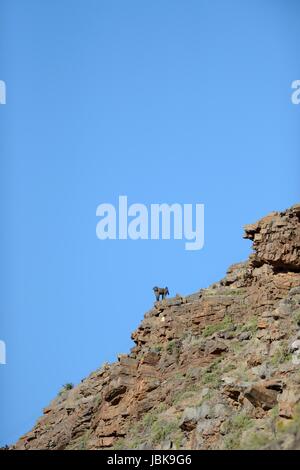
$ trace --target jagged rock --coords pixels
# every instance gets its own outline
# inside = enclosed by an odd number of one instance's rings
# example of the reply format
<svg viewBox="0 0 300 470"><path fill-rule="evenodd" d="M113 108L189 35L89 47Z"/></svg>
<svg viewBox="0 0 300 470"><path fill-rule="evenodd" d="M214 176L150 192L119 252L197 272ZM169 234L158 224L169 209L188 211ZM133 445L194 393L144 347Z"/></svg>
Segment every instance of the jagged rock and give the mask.
<svg viewBox="0 0 300 470"><path fill-rule="evenodd" d="M264 365L259 365L251 369L252 373L258 376L262 379L269 379L271 375L272 369L266 364L262 364Z"/></svg>
<svg viewBox="0 0 300 470"><path fill-rule="evenodd" d="M223 387L223 394L229 398L234 402L238 403L245 392L249 387L249 383L245 382L237 382L235 379L231 378L231 380L226 382L225 383Z"/></svg>
<svg viewBox="0 0 300 470"><path fill-rule="evenodd" d="M248 340L250 339L252 335L251 332L242 332L239 336L239 340L242 341Z"/></svg>
<svg viewBox="0 0 300 470"><path fill-rule="evenodd" d="M216 425L219 424L219 421L215 419L210 419L206 420L201 420L197 425L196 429L198 436L199 434L198 441L199 442L203 443L203 436L206 437L213 435L216 433Z"/></svg>
<svg viewBox="0 0 300 470"><path fill-rule="evenodd" d="M184 411L181 422L180 423L180 428L185 431L189 432L196 428L197 424L200 419L208 418L209 416L210 410L210 406L206 403L196 408L186 408Z"/></svg>
<svg viewBox="0 0 300 470"><path fill-rule="evenodd" d="M294 341L293 341L290 347L290 352L292 353L299 350L300 348L300 340L298 339Z"/></svg>
<svg viewBox="0 0 300 470"><path fill-rule="evenodd" d="M214 418L223 418L229 416L231 411L230 411L229 407L225 405L222 403L217 403L213 408L211 414L211 416Z"/></svg>
<svg viewBox="0 0 300 470"><path fill-rule="evenodd" d="M157 364L160 359L160 354L156 352L150 351L143 356L141 363L146 364L150 364L148 365L154 366Z"/></svg>
<svg viewBox="0 0 300 470"><path fill-rule="evenodd" d="M300 403L300 393L299 386L294 385L289 389L284 390L282 394L278 397L279 407L279 416L289 419L292 419L294 415L295 406L299 403Z"/></svg>
<svg viewBox="0 0 300 470"><path fill-rule="evenodd" d="M220 341L216 341L212 340L207 342L205 349L206 354L210 354L217 355L221 354L224 352L228 351L228 347L225 343Z"/></svg>
<svg viewBox="0 0 300 470"><path fill-rule="evenodd" d="M268 321L264 320L260 320L257 324L257 328L260 329L265 329L269 327L269 325Z"/></svg>
<svg viewBox="0 0 300 470"><path fill-rule="evenodd" d="M296 271L300 271L300 234L298 206L295 206L283 213L274 212L254 224L244 226L245 232L244 238L253 239L253 248L256 252L251 258L251 264L260 266L265 263L273 266L278 269Z"/></svg>
<svg viewBox="0 0 300 470"><path fill-rule="evenodd" d="M253 405L257 407L261 407L262 409L267 410L273 408L277 403L277 396L279 392L282 392L282 381L277 381L272 380L253 384L245 391L244 395Z"/></svg>
<svg viewBox="0 0 300 470"><path fill-rule="evenodd" d="M99 442L100 446L104 448L111 447L113 444L115 440L115 437L113 436L108 436L100 439Z"/></svg>
<svg viewBox="0 0 300 470"><path fill-rule="evenodd" d="M111 382L111 383L104 397L105 400L112 403L114 405L118 404L122 396L126 392L127 388L125 384L123 383L119 383L122 381L118 380Z"/></svg>
<svg viewBox="0 0 300 470"><path fill-rule="evenodd" d="M290 352L293 353L292 358L292 363L295 365L300 365L300 339L296 339L298 340L293 341L290 347Z"/></svg>

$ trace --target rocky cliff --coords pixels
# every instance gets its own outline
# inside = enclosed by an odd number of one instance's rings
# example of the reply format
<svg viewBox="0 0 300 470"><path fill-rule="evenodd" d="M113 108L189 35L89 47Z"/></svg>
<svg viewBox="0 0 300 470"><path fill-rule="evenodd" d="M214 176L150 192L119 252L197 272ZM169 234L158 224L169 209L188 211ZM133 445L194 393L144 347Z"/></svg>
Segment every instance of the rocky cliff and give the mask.
<svg viewBox="0 0 300 470"><path fill-rule="evenodd" d="M178 296L155 304L153 309L146 313L141 325L131 334L135 345L128 354L119 355L117 363L103 365L75 388L66 387L48 407L31 432L21 437L13 448L20 449L219 449L300 448L300 205L296 205L282 213L274 212L256 223L245 227L245 238L253 240L253 252L247 261L230 267L225 278L209 287L187 297Z"/></svg>

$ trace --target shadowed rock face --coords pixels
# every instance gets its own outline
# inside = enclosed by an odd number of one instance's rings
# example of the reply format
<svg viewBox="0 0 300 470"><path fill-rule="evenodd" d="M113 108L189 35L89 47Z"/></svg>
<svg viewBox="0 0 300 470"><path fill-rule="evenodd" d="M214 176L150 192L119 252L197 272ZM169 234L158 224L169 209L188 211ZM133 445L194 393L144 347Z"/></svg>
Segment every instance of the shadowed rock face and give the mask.
<svg viewBox="0 0 300 470"><path fill-rule="evenodd" d="M300 334L300 226L299 222L300 204L282 213L275 212L256 223L245 227L245 238L252 239L254 252L247 262L231 266L224 279L208 288L186 297L178 296L155 304L132 335L135 345L128 354L119 355L116 363L104 365L71 390L64 390L46 409L34 428L15 444L15 449L100 449L109 448L166 449L299 448L300 436L300 372L299 368Z"/></svg>

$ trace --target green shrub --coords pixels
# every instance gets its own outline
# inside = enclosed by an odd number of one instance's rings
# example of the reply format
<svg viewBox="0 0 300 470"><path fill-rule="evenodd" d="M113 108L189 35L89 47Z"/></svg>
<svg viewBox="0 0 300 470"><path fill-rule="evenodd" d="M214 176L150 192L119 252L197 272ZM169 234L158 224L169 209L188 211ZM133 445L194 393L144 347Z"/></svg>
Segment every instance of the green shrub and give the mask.
<svg viewBox="0 0 300 470"><path fill-rule="evenodd" d="M179 341L174 339L169 342L168 343L166 349L168 353L169 354L178 353L180 348L180 343Z"/></svg>
<svg viewBox="0 0 300 470"><path fill-rule="evenodd" d="M147 414L143 416L142 423L144 428L147 428L152 426L153 424L157 419L157 413L152 412L148 412Z"/></svg>
<svg viewBox="0 0 300 470"><path fill-rule="evenodd" d="M222 295L230 295L228 296L232 295L237 296L245 294L246 290L242 288L232 289L229 288L229 289L223 292Z"/></svg>
<svg viewBox="0 0 300 470"><path fill-rule="evenodd" d="M229 316L227 315L225 315L225 316L221 322L215 324L207 325L202 332L202 335L205 337L211 336L213 334L219 331L225 330L228 329L233 326L232 322Z"/></svg>
<svg viewBox="0 0 300 470"><path fill-rule="evenodd" d="M280 348L277 349L271 359L271 363L273 366L277 366L291 359L292 355L289 351L288 345L287 344L283 344Z"/></svg>
<svg viewBox="0 0 300 470"><path fill-rule="evenodd" d="M242 444L242 449L249 450L259 450L266 446L272 439L271 435L264 431L255 431L249 435L246 442Z"/></svg>
<svg viewBox="0 0 300 470"><path fill-rule="evenodd" d="M152 424L151 429L151 439L152 443L156 444L160 442L169 437L170 437L171 433L178 429L178 421L176 421L157 420L157 421Z"/></svg>
<svg viewBox="0 0 300 470"><path fill-rule="evenodd" d="M224 440L225 448L229 450L238 449L240 448L240 444L242 432L250 428L253 424L253 420L244 413L240 413L233 416L227 423L227 430L228 434L225 436Z"/></svg>
<svg viewBox="0 0 300 470"><path fill-rule="evenodd" d="M209 385L214 388L218 388L221 384L220 374L217 372L207 372L203 377L203 384L208 385Z"/></svg>
<svg viewBox="0 0 300 470"><path fill-rule="evenodd" d="M125 439L124 438L120 438L116 441L115 441L114 445L112 447L113 450L122 450L126 448L125 441Z"/></svg>
<svg viewBox="0 0 300 470"><path fill-rule="evenodd" d="M162 350L162 345L158 344L155 344L151 349L152 352L160 353Z"/></svg>
<svg viewBox="0 0 300 470"><path fill-rule="evenodd" d="M248 428L252 421L250 417L242 413L238 414L237 414L231 419L231 423L234 429L241 430Z"/></svg>
<svg viewBox="0 0 300 470"><path fill-rule="evenodd" d="M61 391L60 389L59 395L62 395L64 392L69 391L74 388L74 384L72 383L67 383L63 385Z"/></svg>
<svg viewBox="0 0 300 470"><path fill-rule="evenodd" d="M74 388L74 384L72 383L65 383L67 384L63 385L63 389L66 390L70 390Z"/></svg>
<svg viewBox="0 0 300 470"><path fill-rule="evenodd" d="M205 369L205 370L202 377L202 382L203 384L212 386L214 388L218 388L221 384L221 374L219 366L222 361L221 357L217 359Z"/></svg>
<svg viewBox="0 0 300 470"><path fill-rule="evenodd" d="M181 448L183 440L183 434L180 430L173 436L173 440L175 447L175 449L179 450Z"/></svg>
<svg viewBox="0 0 300 470"><path fill-rule="evenodd" d="M101 394L99 394L95 396L94 401L94 405L97 409L99 407L102 401L102 397Z"/></svg>
<svg viewBox="0 0 300 470"><path fill-rule="evenodd" d="M294 312L293 317L294 321L296 322L297 326L300 326L300 309L298 309Z"/></svg>
<svg viewBox="0 0 300 470"><path fill-rule="evenodd" d="M166 404L162 403L160 403L157 407L147 412L143 417L141 421L141 426L144 430L149 427L152 426L153 423L159 419L159 415L164 412L167 408Z"/></svg>
<svg viewBox="0 0 300 470"><path fill-rule="evenodd" d="M248 322L241 327L241 332L251 332L253 335L257 330L257 317L252 317Z"/></svg>
<svg viewBox="0 0 300 470"><path fill-rule="evenodd" d="M186 400L195 396L198 393L195 391L180 391L175 394L173 403L176 404L180 403L181 401Z"/></svg>

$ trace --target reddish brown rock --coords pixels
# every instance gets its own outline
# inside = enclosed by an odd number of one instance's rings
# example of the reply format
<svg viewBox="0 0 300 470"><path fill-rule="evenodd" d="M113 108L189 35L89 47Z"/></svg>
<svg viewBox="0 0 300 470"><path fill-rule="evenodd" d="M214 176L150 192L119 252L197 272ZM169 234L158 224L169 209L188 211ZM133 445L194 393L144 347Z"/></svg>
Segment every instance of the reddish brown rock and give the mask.
<svg viewBox="0 0 300 470"><path fill-rule="evenodd" d="M290 209L282 213L278 212L274 212L254 224L245 226L245 233L244 237L253 240L253 248L256 252L251 258L252 264L261 266L265 263L271 265L280 270L300 271L300 247L299 204L294 206Z"/></svg>
<svg viewBox="0 0 300 470"><path fill-rule="evenodd" d="M270 380L268 381L264 381L257 383L253 384L245 391L244 396L256 407L260 407L265 410L268 410L274 407L278 402L277 398L279 392L282 392L282 381Z"/></svg>

